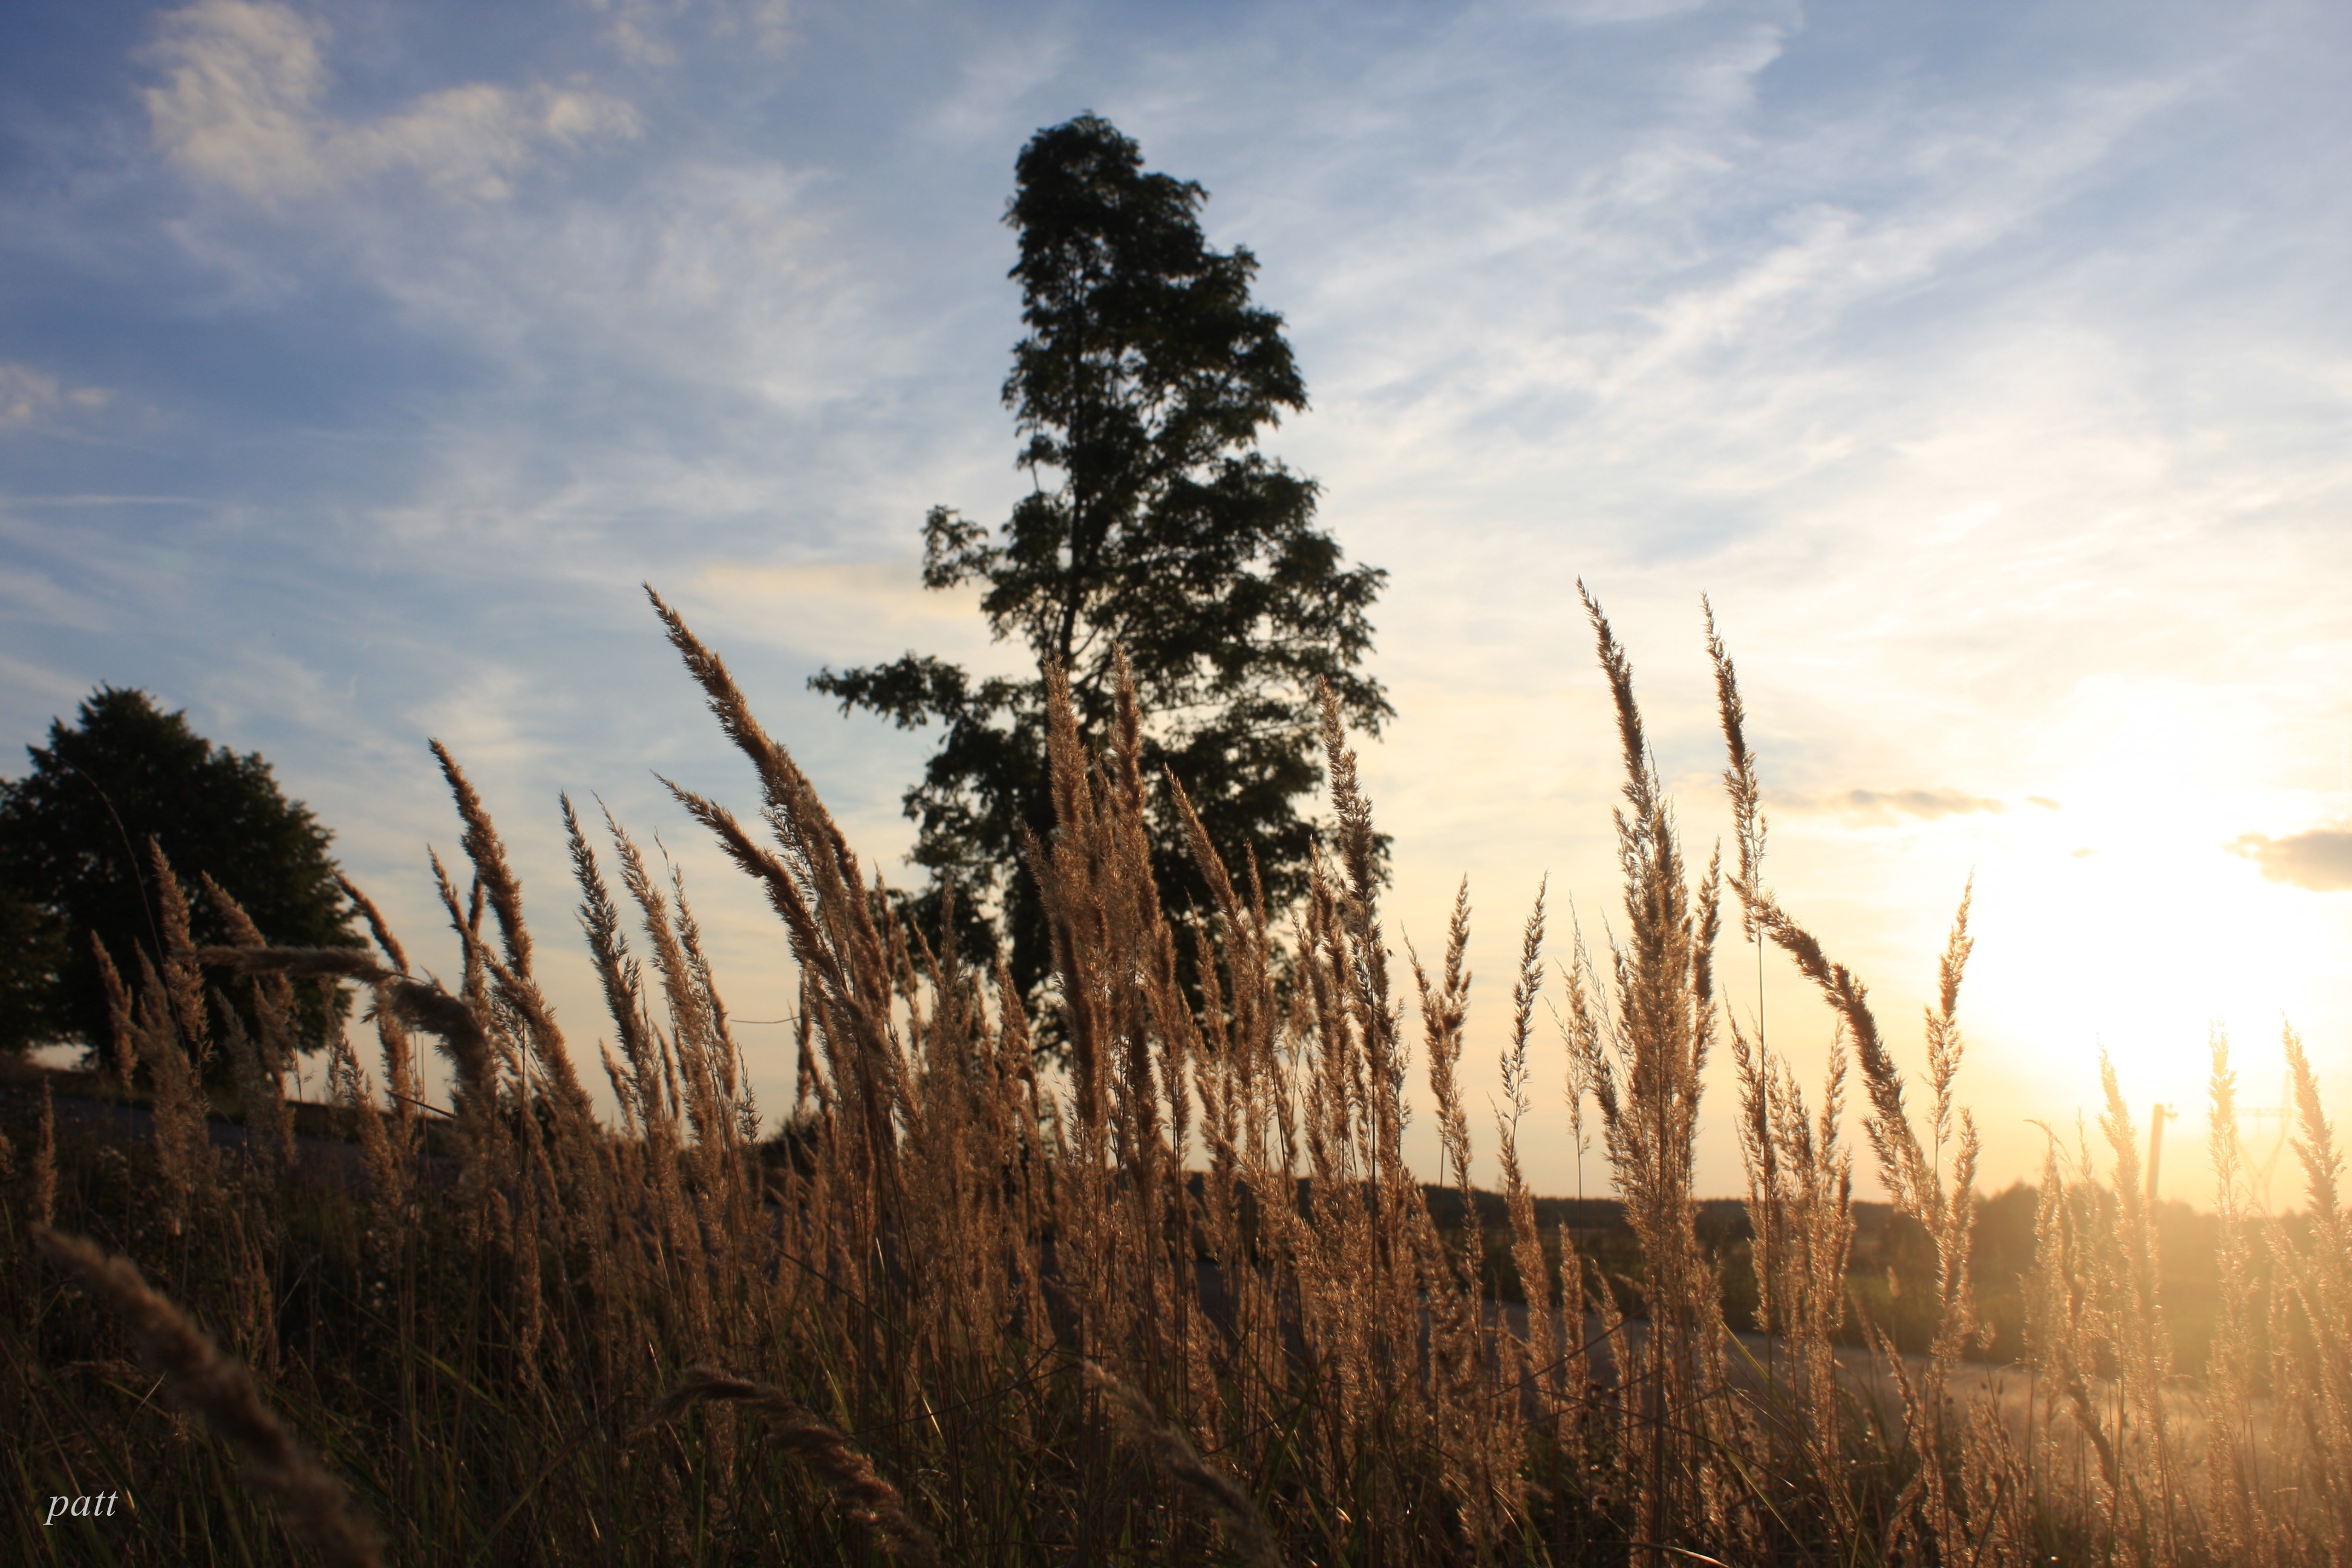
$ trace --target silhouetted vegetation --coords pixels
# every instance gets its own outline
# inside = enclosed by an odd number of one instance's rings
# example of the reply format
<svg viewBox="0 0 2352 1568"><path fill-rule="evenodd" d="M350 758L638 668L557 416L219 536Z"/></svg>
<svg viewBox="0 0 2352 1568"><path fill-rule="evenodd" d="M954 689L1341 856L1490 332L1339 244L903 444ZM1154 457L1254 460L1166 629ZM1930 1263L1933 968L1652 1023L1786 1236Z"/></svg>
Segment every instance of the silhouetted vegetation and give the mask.
<svg viewBox="0 0 2352 1568"><path fill-rule="evenodd" d="M419 973L370 904L374 949L198 943L177 874L156 862L160 964L115 1006L118 1072L95 1100L0 1096L0 1453L25 1497L121 1492L128 1516L46 1528L24 1507L0 1523L11 1561L606 1563L1486 1563L2325 1564L2352 1550L2352 1232L2336 1189L2342 1163L2301 1042L2286 1037L2306 1212L2290 1221L2253 1213L2225 1043L2215 1042L2209 1149L2221 1197L2205 1217L2147 1200L2137 1131L2108 1069L2098 1154L2053 1147L2037 1183L1979 1200L1973 1121L1955 1098L1968 901L1945 948L1920 1079L1900 1073L1857 980L1770 894L1732 668L1716 644L1739 859L1687 878L1614 636L1588 600L1629 775L1618 818L1627 920L1603 969L1573 934L1554 970L1540 902L1524 925L1495 1132L1501 1191L1475 1189L1465 1093L1466 898L1432 963L1408 955L1422 1047L1408 1057L1364 799L1334 701L1321 714L1339 853L1313 866L1282 989L1273 932L1175 792L1221 926L1187 994L1153 875L1133 684L1122 682L1111 743L1089 752L1061 679L1046 678L1055 828L1031 863L1054 924L1066 1066L1041 1060L1020 986L898 924L788 752L763 731L718 657L656 604L712 711L757 771L766 838L709 796L677 792L782 917L802 988L801 1072L784 1134L767 1140L682 883L656 879L626 831L564 811L588 951L610 1002L615 1123L596 1116L540 983L520 884L486 807L445 751L474 886L442 885L465 959L456 990ZM1721 889L1818 986L1841 1021L1818 1093L1716 1012L1712 962ZM1573 1115L1608 1161L1609 1200L1538 1200L1517 1147L1539 994L1559 986ZM323 976L368 989L382 1078L332 1041L326 1110L289 1104L285 1076L208 994L243 986L264 1040L290 1030L299 984ZM1706 1201L1690 1189L1705 1064L1727 1036L1748 1196ZM1402 1157L1407 1067L1426 1074L1444 1170L1427 1184ZM1856 1204L1843 1100L1851 1071L1886 1206ZM239 1064L234 1137L196 1069L217 1045ZM1999 1378L1973 1356L2009 1322L2021 1359ZM446 1104L426 1105L420 1048L446 1057ZM2201 1373L2174 1341L2205 1320Z"/></svg>
<svg viewBox="0 0 2352 1568"><path fill-rule="evenodd" d="M1279 315L1252 302L1253 255L1208 247L1198 216L1207 194L1197 184L1144 170L1136 142L1089 114L1038 132L1021 153L1006 222L1018 231L1024 326L1003 394L1024 439L1018 461L1035 483L994 534L941 506L924 523L926 587L985 586L982 605L994 637L1019 638L1040 666L1062 672L1079 735L1092 748L1114 731L1121 680L1130 680L1151 720L1135 736L1144 777L1173 776L1214 843L1248 848L1241 874L1279 916L1305 894L1315 829L1299 807L1320 781L1314 694L1328 688L1349 722L1374 732L1391 711L1381 685L1362 669L1373 635L1368 614L1386 574L1345 562L1335 538L1314 525L1318 487L1256 449L1260 431L1307 401ZM942 739L904 805L920 827L913 857L933 880L905 910L916 929L936 932L951 906L965 959L986 965L1001 940L1014 980L1032 1001L1055 964L1050 915L1024 868L1030 840L1049 837L1056 819L1048 761L1045 679L975 680L960 667L912 652L889 664L817 675L811 686L911 729L939 723ZM1179 816L1158 794L1145 810L1156 883L1174 916L1213 908Z"/></svg>
<svg viewBox="0 0 2352 1568"><path fill-rule="evenodd" d="M54 721L47 747L27 747L31 766L22 778L0 784L0 1050L72 1040L95 1049L114 1038L106 963L136 983L142 964L162 965L160 891L152 862L158 850L194 891L190 917L196 940L211 944L236 940L229 917L205 888L207 880L277 940L299 946L348 942L355 934L328 849L332 836L301 803L285 798L262 756L214 746L192 729L184 713L163 711L145 691L103 686L79 706L74 722ZM349 1015L349 994L331 986L304 989L288 1027L295 1049L317 1051ZM248 1031L259 1022L236 998ZM226 1055L210 1064L216 1075L229 1070Z"/></svg>

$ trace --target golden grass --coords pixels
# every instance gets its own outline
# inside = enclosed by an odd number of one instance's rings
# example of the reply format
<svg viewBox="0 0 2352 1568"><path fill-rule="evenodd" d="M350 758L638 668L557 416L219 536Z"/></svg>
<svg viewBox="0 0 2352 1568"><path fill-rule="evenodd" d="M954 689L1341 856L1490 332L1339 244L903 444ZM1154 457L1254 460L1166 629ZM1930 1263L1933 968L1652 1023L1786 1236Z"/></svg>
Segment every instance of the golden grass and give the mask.
<svg viewBox="0 0 2352 1568"><path fill-rule="evenodd" d="M712 1367L690 1366L678 1384L648 1412L631 1436L639 1437L678 1418L699 1403L738 1403L767 1417L770 1443L793 1455L816 1471L846 1513L878 1537L893 1558L917 1568L939 1568L939 1549L929 1532L911 1517L898 1490L877 1473L871 1462L838 1432L814 1417L779 1388L727 1376Z"/></svg>
<svg viewBox="0 0 2352 1568"><path fill-rule="evenodd" d="M324 1560L341 1568L381 1568L380 1542L373 1524L354 1508L346 1488L300 1447L259 1395L247 1369L222 1353L172 1302L150 1288L131 1263L84 1239L37 1224L28 1231L35 1247L73 1276L123 1321L142 1359L160 1376L162 1392L171 1402L199 1416L247 1457L247 1481L270 1498L294 1538L316 1548Z"/></svg>
<svg viewBox="0 0 2352 1568"><path fill-rule="evenodd" d="M382 1520L391 1562L646 1562L1267 1563L2326 1563L2352 1552L2352 1219L2307 1059L2290 1036L2309 1214L2282 1221L2252 1211L2221 1043L2213 1068L2224 1314L2206 1381L2186 1391L2172 1372L2148 1185L2119 1079L2108 1073L2102 1165L2052 1139L2028 1291L2024 1399L1981 1393L1973 1257L1977 1132L1958 1096L1969 896L1964 889L1923 1026L1920 1108L1857 978L1766 886L1763 795L1731 658L1707 616L1737 853L1693 871L1648 748L1629 659L1596 600L1582 595L1625 763L1617 832L1624 920L1603 953L1574 929L1552 963L1544 895L1522 925L1497 1111L1502 1230L1520 1310L1493 1295L1461 1069L1470 989L1466 885L1434 964L1406 952L1453 1231L1402 1155L1413 1053L1380 906L1371 809L1328 695L1321 712L1335 828L1301 906L1279 929L1246 859L1237 878L1174 784L1139 772L1144 716L1123 677L1111 731L1090 748L1048 671L1053 834L1026 847L1053 932L1058 1065L1041 1058L1013 981L903 927L789 752L763 730L725 665L658 596L653 608L758 787L754 820L682 784L667 787L776 910L797 972L799 1075L782 1134L769 1143L684 885L614 820L562 806L582 926L611 1021L598 1049L619 1122L599 1121L537 973L522 887L485 804L444 747L467 880L430 862L463 959L454 987L418 973L373 903L349 889L378 951L274 949L209 885L234 942L194 950L184 888L156 855L166 949L112 986L117 1077L146 1086L153 1131L131 1160L62 1138L45 1106L26 1172L1 1170L0 1242L42 1244L122 1315L132 1342L257 1460L283 1524L271 1527L186 1433L148 1412L107 1327L49 1278L0 1275L0 1425L28 1435L13 1463L27 1493L123 1485L140 1525L110 1541L8 1525L26 1561L248 1558L268 1530L331 1562L364 1534L261 1400L267 1388ZM1557 995L1574 1135L1595 1131L1636 1248L1589 1253L1565 1226L1545 1237L1519 1158L1547 995ZM1852 1074L1878 1175L1932 1249L1932 1336L1912 1360L1855 1305L1853 1156L1844 1133ZM344 1042L328 1062L355 1190L324 1180L282 1093L299 987L341 980L368 990L380 1079ZM1838 1019L1824 1080L1810 1099L1780 1047L1722 1006L1717 952L1727 889L1745 934L1814 983ZM1710 1054L1731 1054L1759 1338L1732 1332L1725 1254L1703 1238L1692 1167ZM1168 791L1213 902L1173 917L1153 882L1145 805ZM204 1063L225 1050L247 1115L243 1152L217 1148L205 1121ZM1873 1338L1892 1410L1874 1409L1840 1352L1858 1322ZM449 1062L449 1106L425 1105L420 1040ZM40 1226L100 1234L140 1267Z"/></svg>

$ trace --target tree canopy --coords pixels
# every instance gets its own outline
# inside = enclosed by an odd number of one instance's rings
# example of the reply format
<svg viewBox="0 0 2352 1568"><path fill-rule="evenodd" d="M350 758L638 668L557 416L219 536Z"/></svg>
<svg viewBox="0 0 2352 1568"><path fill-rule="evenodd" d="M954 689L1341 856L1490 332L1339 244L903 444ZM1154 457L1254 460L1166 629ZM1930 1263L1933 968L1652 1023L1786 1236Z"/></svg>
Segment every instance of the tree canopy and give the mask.
<svg viewBox="0 0 2352 1568"><path fill-rule="evenodd" d="M149 841L158 844L179 879L193 886L206 874L232 897L269 941L287 945L347 945L357 940L324 828L302 804L284 798L265 759L215 746L193 730L183 712L165 712L142 690L102 686L79 706L75 722L53 721L47 747L27 747L32 768L23 778L0 784L0 998L12 1005L0 1028L0 1049L77 1039L96 1047L111 1037L106 994L91 939L96 936L135 987L139 952L154 960L161 941ZM348 996L303 996L299 1032L304 1048L318 1047L348 1008ZM198 944L229 942L233 934L208 900L192 903L192 931Z"/></svg>
<svg viewBox="0 0 2352 1568"><path fill-rule="evenodd" d="M1320 782L1314 695L1328 682L1349 723L1373 732L1391 711L1381 684L1360 668L1371 647L1370 610L1386 574L1345 561L1337 541L1314 525L1319 487L1257 449L1258 432L1307 402L1280 315L1251 302L1256 260L1247 249L1213 250L1201 229L1202 186L1143 169L1139 147L1104 119L1087 114L1038 132L1021 152L1005 221L1017 231L1024 327L1002 397L1014 414L1032 488L994 533L943 506L927 516L923 582L931 590L984 584L982 607L997 639L1019 637L1041 664L1066 669L1083 733L1098 742L1113 717L1116 660L1124 655L1150 721L1142 768L1174 774L1224 854L1254 858L1269 903L1277 910L1303 891L1315 828L1297 805ZM974 679L958 665L911 652L889 664L817 674L812 687L914 729L938 721L944 735L904 805L920 827L913 858L933 879L916 910L936 920L941 886L952 882L966 910L965 942L984 952L982 912L994 913L1024 989L1051 964L1043 910L1021 860L1024 829L1043 838L1052 827L1042 679ZM1171 903L1207 906L1173 813L1163 804L1154 821L1156 870Z"/></svg>

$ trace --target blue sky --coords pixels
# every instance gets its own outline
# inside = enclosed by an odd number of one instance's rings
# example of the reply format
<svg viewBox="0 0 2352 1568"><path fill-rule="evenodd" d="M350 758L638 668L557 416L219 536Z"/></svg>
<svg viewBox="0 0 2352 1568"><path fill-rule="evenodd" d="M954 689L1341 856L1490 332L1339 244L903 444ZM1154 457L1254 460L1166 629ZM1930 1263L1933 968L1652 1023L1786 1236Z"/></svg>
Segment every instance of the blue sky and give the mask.
<svg viewBox="0 0 2352 1568"><path fill-rule="evenodd" d="M22 0L0 59L0 740L30 742L100 680L150 688L216 740L265 752L420 946L435 925L422 846L456 838L423 742L448 741L502 816L550 948L570 926L553 795L596 791L686 865L745 1017L790 1008L780 937L661 796L650 773L744 791L636 594L650 579L727 653L877 865L903 876L898 797L926 746L818 703L805 675L916 647L1013 670L966 601L919 591L916 530L931 503L1001 519L1022 483L998 393L1019 328L1003 210L1014 153L1034 129L1091 108L1139 139L1151 165L1204 184L1212 238L1255 250L1261 301L1286 313L1314 404L1266 445L1326 485L1324 518L1353 555L1390 569L1376 663L1401 716L1364 762L1400 870L1390 913L1427 944L1465 872L1480 915L1481 1058L1497 1043L1509 942L1540 876L1596 930L1608 907L1611 738L1572 584L1581 574L1619 620L1693 837L1722 829L1696 598L1710 593L1749 687L1782 899L1866 976L1905 1040L1961 885L1977 875L1979 942L1965 1016L1996 1178L2038 1165L2038 1131L2090 1099L2104 1044L2140 1100L2198 1108L2208 1024L2229 1026L2264 1102L2283 1012L2352 1094L2352 15L2328 5L1053 5L677 3L69 5ZM1766 1012L1801 1064L1819 1061L1827 1026L1775 972ZM584 1047L604 1022L582 966L558 962L558 1005ZM1571 1183L1573 1156L1539 1139L1538 1184ZM1728 1191L1738 1169L1718 1128L1702 1174Z"/></svg>

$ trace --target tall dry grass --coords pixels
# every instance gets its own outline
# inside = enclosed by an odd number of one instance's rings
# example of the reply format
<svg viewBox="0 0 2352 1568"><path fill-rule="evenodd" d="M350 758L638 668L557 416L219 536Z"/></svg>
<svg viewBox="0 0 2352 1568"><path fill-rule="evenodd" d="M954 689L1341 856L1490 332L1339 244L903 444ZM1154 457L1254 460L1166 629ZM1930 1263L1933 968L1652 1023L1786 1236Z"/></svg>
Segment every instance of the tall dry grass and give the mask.
<svg viewBox="0 0 2352 1568"><path fill-rule="evenodd" d="M618 1114L602 1122L538 974L522 887L486 805L449 751L435 747L460 818L460 874L430 861L460 959L454 983L427 975L356 888L373 951L275 949L209 884L236 942L194 949L186 889L156 855L164 948L112 984L117 1098L140 1084L152 1130L127 1151L43 1116L23 1170L3 1151L0 1418L24 1496L120 1489L131 1508L109 1531L0 1524L22 1561L335 1560L315 1519L373 1520L389 1562L1516 1563L2324 1563L2352 1545L2352 1368L2343 1348L2352 1258L2332 1131L2292 1038L2309 1214L2281 1220L2252 1211L2218 1044L2213 1126L2230 1314L2201 1389L2170 1374L2150 1203L2119 1080L2109 1073L2105 1167L2053 1139L2030 1291L2029 1396L2005 1404L1980 1388L1971 1244L1977 1132L1957 1097L1969 894L1941 960L1914 1094L1857 979L1769 889L1761 786L1731 659L1708 616L1736 853L1694 868L1648 747L1627 654L1585 595L1626 775L1615 818L1624 906L1614 940L1549 961L1544 895L1522 925L1496 1123L1506 1256L1523 1303L1499 1300L1472 1177L1467 886L1431 960L1390 950L1370 806L1331 700L1321 705L1334 826L1300 909L1277 922L1245 854L1231 864L1172 782L1139 771L1145 717L1123 678L1112 729L1090 747L1048 672L1054 832L1026 847L1053 930L1058 1063L1043 1057L1013 982L905 927L788 751L763 730L725 665L658 596L653 607L756 788L749 816L681 784L671 793L767 898L784 928L800 993L795 1100L770 1142L682 879L616 822L561 803L585 942L610 1017L596 1053ZM1577 1136L1591 1119L1637 1247L1622 1270L1563 1226L1543 1235L1518 1145L1553 998ZM1854 1079L1871 1160L1934 1252L1931 1344L1908 1359L1853 1306L1854 1158L1844 1131ZM1825 1078L1809 1098L1783 1046L1731 1014L1717 975L1727 889L1746 938L1795 963L1839 1020ZM1758 1333L1726 1313L1727 1256L1702 1237L1692 1163L1712 1054L1727 1045L1746 1173ZM254 1473L167 1410L129 1359L165 1311L206 1350L205 1376L272 1420L281 1443ZM376 1066L346 1043L331 1054L332 1138L301 1138L283 1086L302 985L364 987ZM1171 917L1152 879L1145 806L1168 791L1213 902ZM204 1063L226 1051L246 1119L242 1143L224 1147L206 1122ZM1427 1184L1403 1155L1414 1073L1424 1075L1443 1166ZM1877 1336L1874 1378L1840 1356L1856 1322ZM447 1104L428 1105L422 1049L447 1063Z"/></svg>

